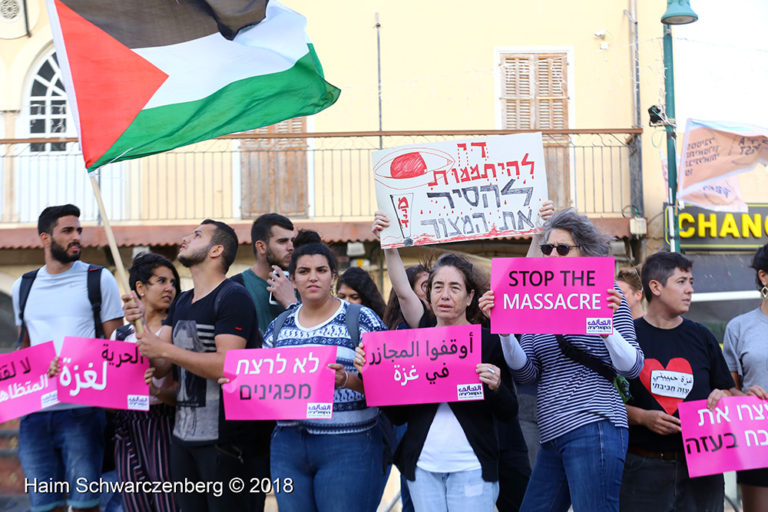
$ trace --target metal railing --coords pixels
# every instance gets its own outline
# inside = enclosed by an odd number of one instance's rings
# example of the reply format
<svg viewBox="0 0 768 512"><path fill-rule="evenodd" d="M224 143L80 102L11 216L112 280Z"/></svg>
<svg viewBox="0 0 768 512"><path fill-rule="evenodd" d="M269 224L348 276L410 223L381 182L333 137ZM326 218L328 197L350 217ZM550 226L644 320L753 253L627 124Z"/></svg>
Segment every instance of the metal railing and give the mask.
<svg viewBox="0 0 768 512"><path fill-rule="evenodd" d="M504 131L390 131L370 132L272 134L235 134L145 158L106 165L97 172L109 216L113 222L154 224L185 223L207 217L231 221L252 219L264 212L275 211L299 219L334 221L369 219L377 207L371 168L372 152L379 149L380 139L384 148L402 145L461 139L516 132ZM632 169L639 169L639 153L631 148L639 139L640 129L546 131L542 131L550 195L559 206L575 206L581 213L601 217L627 216L642 209L642 205L632 205ZM81 206L83 221L98 221L98 214L75 138L47 139L0 139L2 190L0 194L0 224L11 225L35 223L40 210L47 205L71 202Z"/></svg>

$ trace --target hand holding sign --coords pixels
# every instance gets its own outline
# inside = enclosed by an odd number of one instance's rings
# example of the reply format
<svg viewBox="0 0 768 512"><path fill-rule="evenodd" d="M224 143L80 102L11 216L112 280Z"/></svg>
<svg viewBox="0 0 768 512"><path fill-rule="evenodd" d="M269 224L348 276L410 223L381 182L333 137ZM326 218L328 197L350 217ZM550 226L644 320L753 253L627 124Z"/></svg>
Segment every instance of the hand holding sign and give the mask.
<svg viewBox="0 0 768 512"><path fill-rule="evenodd" d="M448 327L367 333L362 334L365 343L357 347L355 365L364 376L366 400L369 405L391 405L483 400L483 382L495 389L499 386L499 369L490 364L480 364L482 341L480 325L460 325Z"/></svg>

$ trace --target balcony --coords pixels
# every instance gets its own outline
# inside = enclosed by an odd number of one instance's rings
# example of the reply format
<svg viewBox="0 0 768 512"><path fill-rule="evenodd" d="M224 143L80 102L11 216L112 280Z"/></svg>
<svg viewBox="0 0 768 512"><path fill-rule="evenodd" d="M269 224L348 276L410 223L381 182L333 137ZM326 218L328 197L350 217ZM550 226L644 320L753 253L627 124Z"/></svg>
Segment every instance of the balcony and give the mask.
<svg viewBox="0 0 768 512"><path fill-rule="evenodd" d="M424 132L386 132L234 134L150 157L106 165L96 174L112 224L141 233L151 231L151 226L190 226L207 217L243 225L262 213L276 211L296 220L299 225L322 226L338 232L334 239L359 238L359 229L345 234L338 229L346 225L368 226L376 205L370 153L382 147L479 137L513 132L505 131L436 131ZM621 236L625 219L643 209L630 185L639 179L639 129L616 130L551 130L543 132L549 192L558 207L573 206ZM100 223L99 214L75 138L61 139L0 139L2 188L0 195L0 229L34 228L39 212L47 205L70 202L81 206L83 223Z"/></svg>

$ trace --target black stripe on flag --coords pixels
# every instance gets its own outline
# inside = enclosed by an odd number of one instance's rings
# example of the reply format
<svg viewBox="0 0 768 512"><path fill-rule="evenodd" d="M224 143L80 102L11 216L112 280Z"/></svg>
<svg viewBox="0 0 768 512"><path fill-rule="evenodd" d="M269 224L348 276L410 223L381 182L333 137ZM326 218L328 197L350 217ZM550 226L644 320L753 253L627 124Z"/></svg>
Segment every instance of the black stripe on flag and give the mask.
<svg viewBox="0 0 768 512"><path fill-rule="evenodd" d="M171 45L207 36L219 32L229 39L233 39L239 29L256 24L264 18L268 0L213 0L209 2L199 0L59 0L85 19L97 26L129 48L145 48Z"/></svg>

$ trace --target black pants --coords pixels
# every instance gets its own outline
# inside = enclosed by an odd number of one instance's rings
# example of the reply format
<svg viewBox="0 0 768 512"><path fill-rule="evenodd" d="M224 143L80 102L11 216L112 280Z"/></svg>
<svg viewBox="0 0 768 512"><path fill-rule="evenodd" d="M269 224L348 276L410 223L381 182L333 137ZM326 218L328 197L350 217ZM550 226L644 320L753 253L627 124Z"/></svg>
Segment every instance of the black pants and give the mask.
<svg viewBox="0 0 768 512"><path fill-rule="evenodd" d="M173 480L176 502L183 511L206 512L262 512L264 508L265 496L258 484L258 480L269 477L268 457L244 457L238 448L232 445L185 446L174 438L171 447L171 476Z"/></svg>

